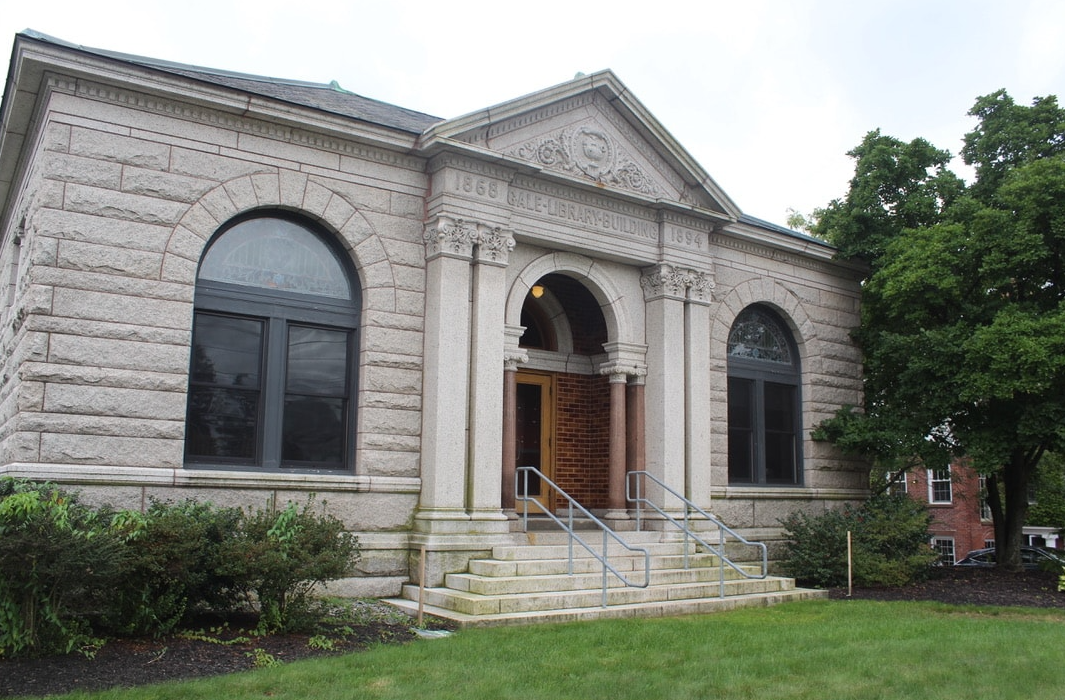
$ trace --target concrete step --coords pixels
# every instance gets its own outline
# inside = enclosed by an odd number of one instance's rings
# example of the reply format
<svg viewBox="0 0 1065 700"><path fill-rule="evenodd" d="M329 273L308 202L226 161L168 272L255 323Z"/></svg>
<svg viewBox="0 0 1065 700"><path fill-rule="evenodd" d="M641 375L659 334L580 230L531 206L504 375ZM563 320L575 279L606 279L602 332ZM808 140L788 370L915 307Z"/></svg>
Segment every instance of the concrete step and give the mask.
<svg viewBox="0 0 1065 700"><path fill-rule="evenodd" d="M642 617L647 618L711 613L749 607L764 607L794 601L828 597L829 591L795 588L774 592L676 600L668 600L646 603L620 604L603 607L598 604L582 608L568 608L555 610L481 614L473 615L446 608L442 608L427 604L422 607L423 613L453 621L462 628L530 624L553 622L557 623L607 619ZM416 599L394 598L384 601L414 616L418 613L419 606Z"/></svg>
<svg viewBox="0 0 1065 700"><path fill-rule="evenodd" d="M541 560L552 559L568 559L571 549L570 544L551 544L545 545L531 544L529 545L500 545L492 548L492 559L507 561L534 559ZM628 549L615 542L609 542L606 550L610 557L643 556L642 549L653 555L660 556L684 554L684 543L672 542L649 542L629 545L633 548ZM584 540L592 550L576 542L572 546L573 558L595 558L593 553L602 554L602 540L595 541ZM689 547L689 552L695 552L694 547Z"/></svg>
<svg viewBox="0 0 1065 700"><path fill-rule="evenodd" d="M424 603L437 608L452 610L470 615L485 615L535 612L592 607L602 604L602 588L487 595L441 587L424 589ZM719 596L721 587L718 581L655 586L645 588L623 587L607 588L607 605L629 605L714 597ZM793 580L774 577L760 580L743 579L725 581L725 596L775 593L794 588ZM418 600L419 588L413 585L403 587L403 598Z"/></svg>
<svg viewBox="0 0 1065 700"><path fill-rule="evenodd" d="M445 577L445 588L486 595L523 594L535 594L558 591L575 591L588 589L601 590L603 583L602 566L597 560L592 560L597 566L569 575L562 570L540 575L532 574L500 575L497 571L490 575L482 575L473 572L449 574ZM718 567L693 567L688 569L678 568L651 568L649 586L674 586L680 584L707 582L718 582L723 574L726 580L741 579L743 575L727 566L723 571ZM620 588L632 585L642 585L647 582L648 573L641 566L622 571L628 584L608 570L606 580L608 588ZM556 569L565 562L542 562ZM748 569L750 575L757 573Z"/></svg>
<svg viewBox="0 0 1065 700"><path fill-rule="evenodd" d="M726 565L723 580L719 557L701 551L680 533L644 532L621 532L627 543L650 553L651 580L645 581L645 558L642 551L631 551L610 538L606 539L609 563L627 579L628 584L609 572L606 578L606 603L604 607L602 563L586 548L573 541L568 533L543 529L524 535L528 542L493 547L490 559L471 560L466 572L446 574L443 586L423 589L409 584L402 587L402 598L387 601L407 611L417 610L420 595L422 610L465 626L618 617L686 614L820 596L824 592L796 590L793 579L776 577L752 578L760 573L760 565L741 566L747 577ZM602 551L602 532L583 531L576 533L596 552Z"/></svg>
<svg viewBox="0 0 1065 700"><path fill-rule="evenodd" d="M509 560L489 559L470 560L468 573L484 576L539 576L555 574L567 574L570 570L570 562L566 558L556 559L513 559ZM678 569L685 568L685 557L680 554L651 556L651 569ZM572 565L573 574L601 572L603 566L599 560L590 556L574 557ZM644 560L642 556L630 556L628 557L611 557L610 563L621 572L644 570ZM713 555L700 553L688 555L688 567L717 568L718 558Z"/></svg>

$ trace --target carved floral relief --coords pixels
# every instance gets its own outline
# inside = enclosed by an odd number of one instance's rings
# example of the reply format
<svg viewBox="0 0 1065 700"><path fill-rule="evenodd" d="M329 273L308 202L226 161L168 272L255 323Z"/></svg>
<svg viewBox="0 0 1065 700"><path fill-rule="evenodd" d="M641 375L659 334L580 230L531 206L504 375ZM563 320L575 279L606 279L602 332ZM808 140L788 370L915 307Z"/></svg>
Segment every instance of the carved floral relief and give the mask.
<svg viewBox="0 0 1065 700"><path fill-rule="evenodd" d="M643 169L623 152L606 132L593 125L586 125L575 128L564 129L555 134L522 144L508 154L525 160L535 162L548 168L574 175L582 175L594 181L651 196L659 197L664 195L663 190L645 173Z"/></svg>

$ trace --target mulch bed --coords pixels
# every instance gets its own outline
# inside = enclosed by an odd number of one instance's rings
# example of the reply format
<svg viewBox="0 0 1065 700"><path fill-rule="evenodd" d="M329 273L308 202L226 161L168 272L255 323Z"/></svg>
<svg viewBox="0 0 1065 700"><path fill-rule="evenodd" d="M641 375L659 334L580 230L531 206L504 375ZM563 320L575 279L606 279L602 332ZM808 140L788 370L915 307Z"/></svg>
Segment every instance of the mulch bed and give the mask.
<svg viewBox="0 0 1065 700"><path fill-rule="evenodd" d="M255 628L256 620L250 616L223 621L217 619L197 621L194 631L154 638L120 638L108 640L91 659L77 652L62 656L35 658L0 659L0 698L55 695L78 690L89 691L219 675L254 669L269 660L285 663L308 658L352 653L374 645L407 643L416 637L411 620L382 604L372 603L381 608L380 617L355 624L341 620L313 633L329 640L331 648L323 649L320 644L311 645L311 634L277 634L254 637L247 630ZM447 628L447 623L434 620L437 629Z"/></svg>
<svg viewBox="0 0 1065 700"><path fill-rule="evenodd" d="M932 601L960 605L1020 606L1042 608L1065 608L1065 592L1058 592L1058 575L1043 571L1028 571L1017 573L1006 572L991 568L947 567L936 571L936 575L927 581L899 588L879 588L855 589L851 597L857 599L889 601ZM831 591L831 598L840 599L849 597L847 589L835 589Z"/></svg>
<svg viewBox="0 0 1065 700"><path fill-rule="evenodd" d="M381 618L325 635L334 641L332 650L314 648L307 634L269 635L234 644L217 643L240 634L232 631L206 633L207 639L176 635L153 639L111 639L90 659L80 654L36 659L0 659L0 697L41 696L84 690L124 687L237 672L255 668L257 655L261 659L263 654L284 663L312 657L351 653L376 644L406 643L416 636L409 625L393 615ZM879 589L854 589L850 597L846 589L831 590L831 598L894 601L928 600L961 605L1023 606L1041 608L1065 608L1065 593L1057 592L1057 577L1047 572L1006 573L991 569L945 568L929 581L901 588ZM241 629L231 622L229 629Z"/></svg>

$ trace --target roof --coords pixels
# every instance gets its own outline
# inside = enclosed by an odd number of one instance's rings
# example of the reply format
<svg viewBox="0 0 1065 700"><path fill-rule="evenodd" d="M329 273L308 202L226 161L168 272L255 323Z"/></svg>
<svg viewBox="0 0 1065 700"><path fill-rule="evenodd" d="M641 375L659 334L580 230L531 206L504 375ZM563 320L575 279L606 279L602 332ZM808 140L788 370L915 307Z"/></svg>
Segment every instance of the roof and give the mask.
<svg viewBox="0 0 1065 700"><path fill-rule="evenodd" d="M327 84L282 79L238 73L172 62L77 45L28 29L19 34L36 40L131 64L163 71L189 78L328 112L419 135L444 119L362 96L343 89L334 81Z"/></svg>
<svg viewBox="0 0 1065 700"><path fill-rule="evenodd" d="M737 223L780 235L802 243L832 250L832 246L825 241L743 213L689 155L630 93L609 70L589 76L579 76L572 81L462 117L446 119L362 96L343 89L336 82L320 83L274 78L185 64L73 44L31 29L19 33L17 37L130 65L168 73L188 79L360 121L431 141L444 135L449 142L472 128L504 119L512 111L527 111L531 105L556 100L568 95L589 90L606 90L612 103L627 110L630 122L662 146L676 166L690 175L695 186L706 190L722 207L722 212ZM9 111L10 85L5 86L5 100L1 113ZM4 198L4 188L0 186L0 203Z"/></svg>
<svg viewBox="0 0 1065 700"><path fill-rule="evenodd" d="M773 231L806 242L828 247L834 247L825 240L755 217L745 214L741 214L738 220L741 223Z"/></svg>

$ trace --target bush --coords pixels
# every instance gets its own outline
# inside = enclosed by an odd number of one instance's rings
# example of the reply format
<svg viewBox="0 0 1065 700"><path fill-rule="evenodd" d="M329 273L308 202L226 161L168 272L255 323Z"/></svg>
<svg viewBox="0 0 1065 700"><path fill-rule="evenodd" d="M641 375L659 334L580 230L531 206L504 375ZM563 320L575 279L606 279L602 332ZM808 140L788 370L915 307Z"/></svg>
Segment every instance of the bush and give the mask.
<svg viewBox="0 0 1065 700"><path fill-rule="evenodd" d="M345 531L343 523L334 517L312 513L309 501L301 510L293 502L281 511L260 511L244 516L239 536L221 546L220 572L232 577L256 593L260 608L260 630L265 631L290 631L305 627L310 621L312 589L318 584L351 575L359 557L357 537Z"/></svg>
<svg viewBox="0 0 1065 700"><path fill-rule="evenodd" d="M125 565L126 552L121 541L110 533L106 513L81 505L75 496L52 485L2 478L0 482L0 655L64 653L93 642L88 619L118 582Z"/></svg>
<svg viewBox="0 0 1065 700"><path fill-rule="evenodd" d="M123 510L112 519L112 529L124 538L129 554L123 584L112 598L105 622L109 629L120 633L159 634L171 631L191 614L207 610L226 611L233 609L240 600L241 588L234 579L218 573L220 553L237 535L242 512L239 508L217 508L210 503L187 500L177 504L153 501L145 514Z"/></svg>
<svg viewBox="0 0 1065 700"><path fill-rule="evenodd" d="M805 583L824 588L847 585L847 556L846 533L852 532L852 548L853 582L860 586L899 586L927 576L938 557L930 546L930 516L922 505L904 495L879 494L859 507L828 511L818 516L810 516L801 512L794 512L781 521L787 533L789 542L782 565L788 574Z"/></svg>
<svg viewBox="0 0 1065 700"><path fill-rule="evenodd" d="M260 627L263 632L295 629L311 622L311 592L317 584L351 574L359 555L357 539L336 518L311 512L310 502L301 509L292 503L279 512L261 511L247 515L241 510L192 501L175 504L153 502L145 513L90 508L54 485L0 477L0 655L64 653L96 643L94 631L147 634L166 634L197 611L231 612L254 592L260 603Z"/></svg>

